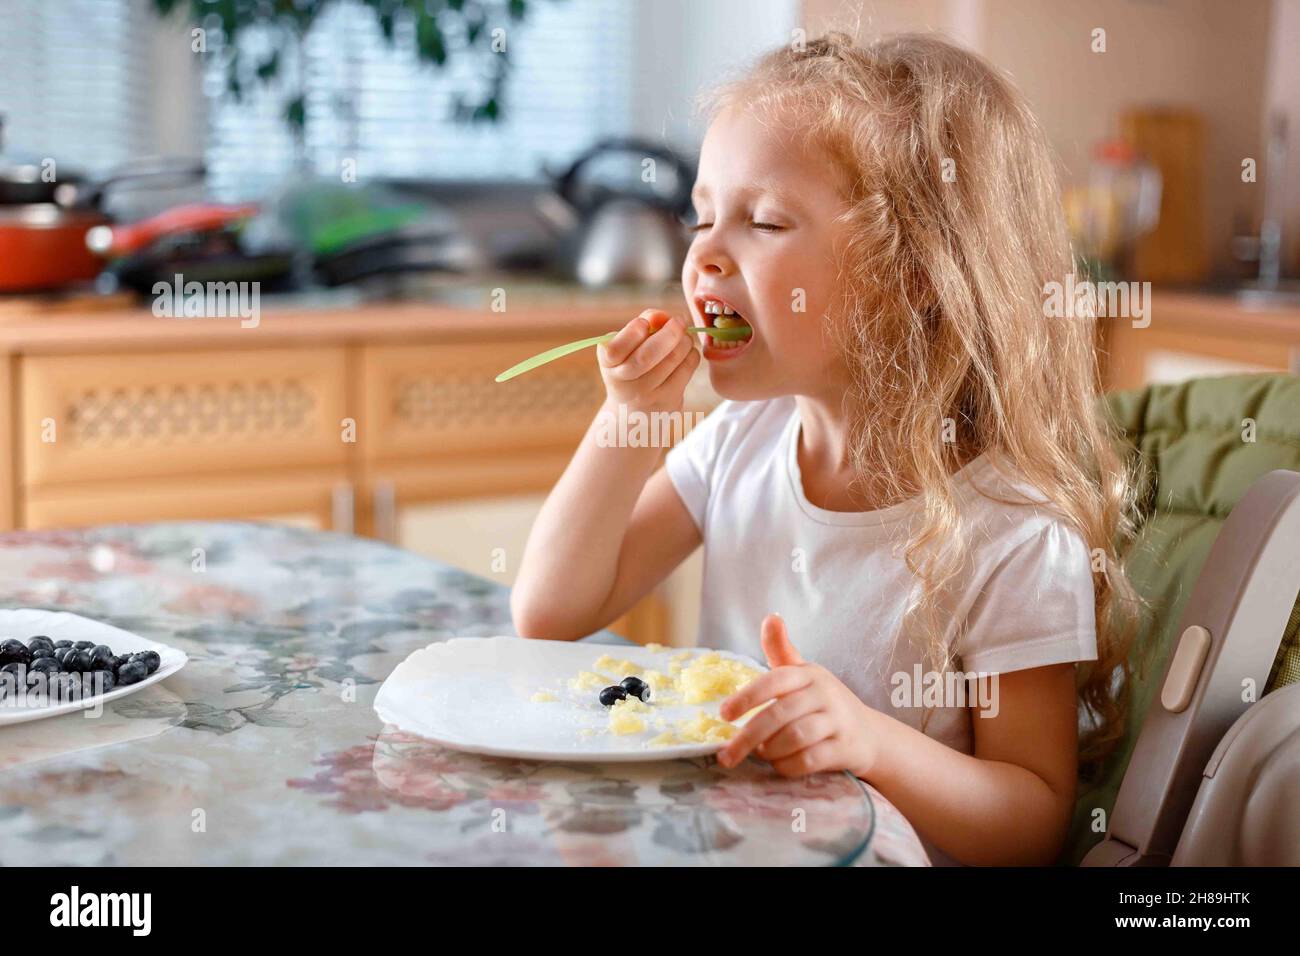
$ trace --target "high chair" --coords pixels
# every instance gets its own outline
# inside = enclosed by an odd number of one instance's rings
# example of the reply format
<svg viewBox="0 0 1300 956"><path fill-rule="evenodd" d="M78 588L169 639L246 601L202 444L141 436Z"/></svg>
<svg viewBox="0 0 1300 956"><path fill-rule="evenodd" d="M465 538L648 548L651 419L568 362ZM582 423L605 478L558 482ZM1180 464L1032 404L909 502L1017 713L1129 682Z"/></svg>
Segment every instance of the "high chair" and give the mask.
<svg viewBox="0 0 1300 956"><path fill-rule="evenodd" d="M1126 734L1097 779L1080 785L1070 836L1060 862L1093 866L1176 865L1300 865L1300 511L1300 377L1280 373L1204 379L1109 395L1106 408L1146 472L1140 494L1140 531L1124 558L1130 579L1148 607L1130 659L1134 672Z"/></svg>

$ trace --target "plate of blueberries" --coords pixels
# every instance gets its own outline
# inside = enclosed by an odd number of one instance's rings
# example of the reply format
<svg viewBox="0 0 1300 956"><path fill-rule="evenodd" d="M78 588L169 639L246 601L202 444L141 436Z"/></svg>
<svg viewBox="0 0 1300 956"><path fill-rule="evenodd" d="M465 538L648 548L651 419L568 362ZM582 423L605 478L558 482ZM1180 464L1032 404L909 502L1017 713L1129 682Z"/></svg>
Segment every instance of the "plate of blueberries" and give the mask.
<svg viewBox="0 0 1300 956"><path fill-rule="evenodd" d="M171 676L185 665L188 656L178 649L72 613L32 609L0 609L0 726L60 715L100 705L135 692Z"/></svg>

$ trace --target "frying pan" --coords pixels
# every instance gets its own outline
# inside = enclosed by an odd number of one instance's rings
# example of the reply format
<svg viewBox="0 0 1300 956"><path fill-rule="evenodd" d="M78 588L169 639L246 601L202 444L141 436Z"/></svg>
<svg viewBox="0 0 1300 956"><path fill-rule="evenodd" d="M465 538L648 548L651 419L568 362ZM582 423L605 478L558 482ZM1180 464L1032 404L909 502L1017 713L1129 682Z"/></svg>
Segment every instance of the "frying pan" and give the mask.
<svg viewBox="0 0 1300 956"><path fill-rule="evenodd" d="M407 228L353 242L331 254L317 257L314 266L317 277L326 285L331 287L348 284L377 276L416 272L470 273L483 267L480 255L467 240L455 233L448 233L441 228Z"/></svg>

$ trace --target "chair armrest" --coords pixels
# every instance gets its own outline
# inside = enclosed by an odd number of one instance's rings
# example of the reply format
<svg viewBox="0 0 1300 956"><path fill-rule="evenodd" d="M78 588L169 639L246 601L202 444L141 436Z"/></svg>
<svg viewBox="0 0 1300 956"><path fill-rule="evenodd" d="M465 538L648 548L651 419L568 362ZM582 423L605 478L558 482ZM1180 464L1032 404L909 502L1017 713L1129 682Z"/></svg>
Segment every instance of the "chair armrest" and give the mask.
<svg viewBox="0 0 1300 956"><path fill-rule="evenodd" d="M1300 587L1300 473L1276 469L1257 481L1233 509L1212 547L1181 617L1178 639L1133 751L1110 818L1106 839L1085 858L1084 865L1165 865L1171 859L1211 754L1237 719L1261 695ZM1188 687L1188 694L1174 693L1179 684ZM1191 629L1203 628L1207 636Z"/></svg>

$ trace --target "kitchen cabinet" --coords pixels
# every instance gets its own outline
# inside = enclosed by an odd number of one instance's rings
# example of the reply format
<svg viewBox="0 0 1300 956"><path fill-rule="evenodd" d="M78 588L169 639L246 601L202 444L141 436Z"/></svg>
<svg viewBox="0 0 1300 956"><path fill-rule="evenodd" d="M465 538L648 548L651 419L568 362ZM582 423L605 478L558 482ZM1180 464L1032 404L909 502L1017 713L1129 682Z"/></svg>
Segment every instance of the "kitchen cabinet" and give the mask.
<svg viewBox="0 0 1300 956"><path fill-rule="evenodd" d="M529 306L527 295L512 294L509 315L470 306L395 305L334 312L286 311L263 315L256 329L217 319L165 320L139 309L118 313L7 309L0 321L0 441L11 454L0 471L0 527L50 529L123 522L196 519L249 519L375 537L511 584L533 519L599 405L604 392L590 352L577 354L499 386L492 379L504 366L561 342L611 330L647 306L674 307L679 299L632 294L565 295L561 290ZM673 609L656 593L613 626L640 642L669 640Z"/></svg>
<svg viewBox="0 0 1300 956"><path fill-rule="evenodd" d="M32 357L23 361L19 427L23 436L20 481L30 489L92 482L114 485L140 478L344 466L349 452L342 432L349 405L345 351L337 348L149 352L127 355L69 355Z"/></svg>
<svg viewBox="0 0 1300 956"><path fill-rule="evenodd" d="M603 386L588 353L578 353L500 385L492 379L515 356L522 358L554 346L554 338L512 339L507 350L494 343L368 347L362 354L361 492L366 512L359 527L381 539L509 585L513 583L532 522L603 400ZM669 613L661 596L653 594L611 628L643 642L669 642Z"/></svg>
<svg viewBox="0 0 1300 956"><path fill-rule="evenodd" d="M247 519L294 525L319 530L349 530L350 515L345 504L352 501L347 472L342 470L302 474L244 475L213 477L186 476L113 483L79 484L34 488L24 496L21 523L24 528L41 529L80 527L99 524L201 519Z"/></svg>
<svg viewBox="0 0 1300 956"><path fill-rule="evenodd" d="M265 313L256 329L221 319L161 320L144 309L58 310L7 302L0 321L0 530L203 518L273 521L378 538L511 584L533 519L599 404L603 390L590 352L579 353L500 386L492 380L498 371L551 345L611 330L645 307L680 308L680 293L554 291L536 298L511 289L509 313L491 312L488 293L464 295L462 305L397 304L341 310L285 310ZM1172 377L1247 369L1300 370L1300 311L1244 309L1230 299L1156 289L1148 328L1115 319L1103 322L1103 375L1108 388L1125 388ZM613 627L641 642L691 643L699 608L701 561L698 552ZM688 411L707 412L717 401L702 370L686 395Z"/></svg>
<svg viewBox="0 0 1300 956"><path fill-rule="evenodd" d="M508 586L513 586L530 529L546 497L545 490L486 498L478 496L449 501L434 493L418 491L420 484L408 475L405 481L380 480L370 486L377 511L377 537L418 554L431 557ZM675 638L674 610L665 591L651 594L609 628L617 633L645 642L671 643ZM538 486L548 489L555 479L550 478ZM560 470L567 461L567 455L558 465Z"/></svg>
<svg viewBox="0 0 1300 956"><path fill-rule="evenodd" d="M1110 384L1115 389L1136 388L1151 384L1173 383L1197 377L1268 371L1300 371L1300 366L1294 366L1296 350L1283 343L1164 329L1157 327L1142 329L1120 326L1114 332L1111 343L1116 359L1112 362Z"/></svg>
<svg viewBox="0 0 1300 956"><path fill-rule="evenodd" d="M1106 319L1100 324L1103 337L1103 380L1109 391L1136 388L1151 384L1175 382L1196 377L1267 371L1300 373L1300 309L1246 309L1233 298L1156 289L1153 294L1150 321L1145 327L1135 327L1128 319Z"/></svg>
<svg viewBox="0 0 1300 956"><path fill-rule="evenodd" d="M554 339L533 336L501 343L488 341L444 344L375 346L362 349L363 417L359 444L367 462L456 458L460 461L516 455L526 451L573 446L599 408L604 392L590 351L576 353L503 384L493 379L507 364L558 344Z"/></svg>

